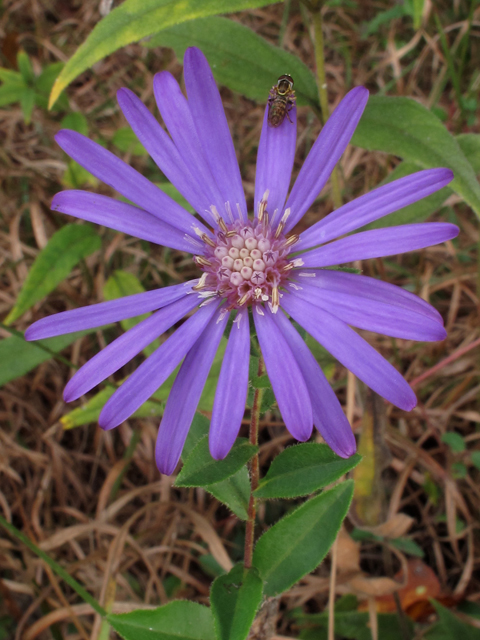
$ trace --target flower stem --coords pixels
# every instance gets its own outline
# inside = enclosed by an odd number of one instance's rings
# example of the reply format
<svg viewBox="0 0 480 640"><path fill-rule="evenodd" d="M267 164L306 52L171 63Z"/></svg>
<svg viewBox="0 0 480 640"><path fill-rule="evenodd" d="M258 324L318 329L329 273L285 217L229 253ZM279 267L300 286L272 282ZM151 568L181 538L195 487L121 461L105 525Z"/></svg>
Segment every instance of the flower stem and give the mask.
<svg viewBox="0 0 480 640"><path fill-rule="evenodd" d="M316 7L311 9L312 11L314 31L315 54L317 74L317 81L323 124L324 126L329 116L328 96L325 67L324 49L323 28L321 10L321 2ZM338 172L338 168L336 165L331 174L332 196L335 210L342 205L342 200Z"/></svg>
<svg viewBox="0 0 480 640"><path fill-rule="evenodd" d="M244 564L246 568L252 567L252 562L254 543L254 536L256 512L256 500L253 493L257 488L259 484L259 457L257 453L252 459L250 463L250 494L246 527L244 557ZM253 403L251 414L250 430L249 439L251 444L258 445L258 434L261 404L262 404L263 389L255 388ZM258 377L262 376L265 371L262 357L260 357L258 368Z"/></svg>

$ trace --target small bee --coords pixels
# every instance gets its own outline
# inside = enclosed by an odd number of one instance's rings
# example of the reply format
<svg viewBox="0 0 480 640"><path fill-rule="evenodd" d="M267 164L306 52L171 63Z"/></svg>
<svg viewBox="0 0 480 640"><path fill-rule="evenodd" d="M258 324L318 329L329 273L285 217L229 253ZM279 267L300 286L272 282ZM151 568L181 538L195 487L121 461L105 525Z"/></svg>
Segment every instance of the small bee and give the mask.
<svg viewBox="0 0 480 640"><path fill-rule="evenodd" d="M295 91L293 90L294 82L291 76L285 74L279 77L277 84L270 90L268 101L269 108L268 119L268 124L273 127L280 127L286 116L290 122L292 122L289 116L289 112L295 104Z"/></svg>

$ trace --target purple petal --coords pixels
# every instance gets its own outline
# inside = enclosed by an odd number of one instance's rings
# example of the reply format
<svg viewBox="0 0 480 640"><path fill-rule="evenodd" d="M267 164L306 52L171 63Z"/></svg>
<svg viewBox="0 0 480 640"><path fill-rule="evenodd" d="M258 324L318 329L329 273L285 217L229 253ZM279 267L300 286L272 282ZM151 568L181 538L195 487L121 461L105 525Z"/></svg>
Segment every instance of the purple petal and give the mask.
<svg viewBox="0 0 480 640"><path fill-rule="evenodd" d="M77 399L118 370L127 363L154 340L170 328L200 303L197 295L189 295L161 309L126 332L107 346L80 368L68 383L64 391L64 398L66 402Z"/></svg>
<svg viewBox="0 0 480 640"><path fill-rule="evenodd" d="M227 322L229 314L227 314L218 322L213 318L195 344L188 353L181 367L170 392L158 433L155 454L157 465L161 473L168 475L172 474L178 462L199 401Z"/></svg>
<svg viewBox="0 0 480 640"><path fill-rule="evenodd" d="M62 130L54 137L58 144L68 155L100 180L116 190L125 197L161 220L175 228L191 235L193 222L205 232L208 231L199 221L195 221L189 213L146 178L106 149L79 133L71 130Z"/></svg>
<svg viewBox="0 0 480 640"><path fill-rule="evenodd" d="M174 77L169 72L165 71L156 74L153 82L155 98L161 115L177 149L194 180L196 186L202 194L204 202L204 210L198 212L205 216L205 209L210 222L216 223L210 211L210 206L215 205L220 215L225 214L224 201L213 176L201 145L195 126L194 120L187 101Z"/></svg>
<svg viewBox="0 0 480 640"><path fill-rule="evenodd" d="M178 329L149 357L143 362L131 376L127 379L106 403L99 417L99 425L104 429L109 430L119 425L136 411L165 381L188 352L199 337L212 317L218 311L218 303L215 302L201 308Z"/></svg>
<svg viewBox="0 0 480 640"><path fill-rule="evenodd" d="M295 320L342 364L378 394L385 398L401 409L410 410L416 405L416 397L409 385L392 365L352 329L340 320L327 312L289 293L285 293L282 299L282 306L289 315Z"/></svg>
<svg viewBox="0 0 480 640"><path fill-rule="evenodd" d="M245 219L247 212L241 177L233 143L219 92L207 61L204 55L199 49L192 47L187 49L184 58L184 75L189 105L194 121L196 130L211 170L224 202L230 202L234 217L238 217L236 206L238 203Z"/></svg>
<svg viewBox="0 0 480 640"><path fill-rule="evenodd" d="M321 267L342 264L359 260L388 256L416 250L443 242L456 237L459 232L458 226L448 223L422 223L377 229L361 232L336 241L300 255L304 267Z"/></svg>
<svg viewBox="0 0 480 640"><path fill-rule="evenodd" d="M380 187L344 205L331 213L301 234L299 242L295 245L295 250L303 250L329 241L372 222L413 203L437 191L445 186L452 180L454 176L451 170L439 168L424 170L402 178Z"/></svg>
<svg viewBox="0 0 480 640"><path fill-rule="evenodd" d="M306 441L311 435L313 425L312 408L310 398L305 381L295 358L288 344L272 318L272 314L269 309L265 307L263 316L254 311L253 315L258 339L268 375L285 425L294 438L301 441Z"/></svg>
<svg viewBox="0 0 480 640"><path fill-rule="evenodd" d="M333 169L348 145L362 114L368 100L368 91L363 87L356 87L345 96L327 121L306 159L289 196L286 207L292 209L286 225L286 232L292 229L313 203L326 183Z"/></svg>
<svg viewBox="0 0 480 640"><path fill-rule="evenodd" d="M324 269L325 270L293 270L292 275L301 287L305 282L322 290L336 291L340 293L353 293L364 298L366 304L371 300L384 302L401 307L406 310L410 310L424 315L443 324L442 316L435 308L417 296L402 288L367 276ZM301 277L301 273L309 277Z"/></svg>
<svg viewBox="0 0 480 640"><path fill-rule="evenodd" d="M268 126L268 118L269 106L267 105L265 113L257 156L254 205L255 217L257 216L258 206L264 195L265 191L269 191L267 210L272 221L275 210L282 211L289 188L295 153L296 141L296 128L297 122L295 105L288 114L292 122L286 117L279 127ZM281 219L277 215L277 220Z"/></svg>
<svg viewBox="0 0 480 640"><path fill-rule="evenodd" d="M245 410L248 388L250 345L249 322L248 311L239 311L232 327L224 357L216 391L209 433L210 452L213 458L220 460L226 457L234 443L239 431Z"/></svg>
<svg viewBox="0 0 480 640"><path fill-rule="evenodd" d="M356 295L355 288L348 292L329 291L304 284L301 290L297 290L293 294L325 310L350 325L367 330L398 338L427 341L435 341L444 340L447 334L441 323L436 319L431 319L423 314L378 300L365 300L362 296Z"/></svg>
<svg viewBox="0 0 480 640"><path fill-rule="evenodd" d="M117 99L124 115L138 138L162 172L202 217L207 209L209 215L207 219L211 220L209 207L213 202L204 195L195 176L187 166L173 141L162 128L156 119L138 97L130 89L122 88L117 93Z"/></svg>
<svg viewBox="0 0 480 640"><path fill-rule="evenodd" d="M287 342L299 366L308 389L312 406L314 424L332 450L343 458L348 458L356 452L356 442L350 425L333 390L318 363L301 337L283 313L279 312L273 318Z"/></svg>
<svg viewBox="0 0 480 640"><path fill-rule="evenodd" d="M157 244L191 253L195 249L195 245L187 239L184 233L160 220L151 214L137 207L105 196L78 190L71 190L58 193L53 197L51 209L120 231L141 239Z"/></svg>
<svg viewBox="0 0 480 640"><path fill-rule="evenodd" d="M43 318L30 326L25 333L26 340L37 340L102 326L111 323L138 316L144 313L160 309L178 300L188 294L192 287L197 281L190 282L132 295L82 308L67 311Z"/></svg>

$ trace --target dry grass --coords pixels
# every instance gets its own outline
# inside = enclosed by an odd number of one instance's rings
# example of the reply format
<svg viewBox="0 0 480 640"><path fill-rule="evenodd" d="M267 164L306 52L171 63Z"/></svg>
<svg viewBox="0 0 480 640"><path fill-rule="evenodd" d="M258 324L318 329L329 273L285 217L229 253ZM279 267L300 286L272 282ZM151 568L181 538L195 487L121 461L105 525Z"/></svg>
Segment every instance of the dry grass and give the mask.
<svg viewBox="0 0 480 640"><path fill-rule="evenodd" d="M204 562L213 559L224 569L241 556L243 524L204 491L172 489L173 478L160 478L153 462L157 420L130 420L113 432L101 432L95 424L65 432L58 421L67 410L61 392L74 369L52 359L29 374L0 388L0 507L5 517L38 543L107 606L119 611L166 602L172 596L207 602L211 578ZM431 302L444 316L449 338L441 344L420 344L370 335L372 343L404 373L418 394L419 405L410 415L388 407L378 447L389 453L380 472L382 488L381 522L403 512L414 518L409 534L425 551L425 563L435 571L443 601L480 600L479 551L477 521L480 503L479 474L468 453L453 454L440 438L447 430L463 434L469 451L479 449L479 332L476 253L478 230L473 213L453 197L441 214L458 222L462 231L459 242L385 260L364 263L363 272L409 288ZM378 34L362 39L358 24L371 19L389 3L368 1L358 6L325 10L325 36L329 47L327 70L332 107L352 85L365 84L374 92L387 88L390 94L413 96L430 107L438 99L451 130L479 131L479 121L467 128L459 117L439 40L431 24L415 34L407 19L390 21ZM48 208L60 186L67 159L52 141L62 116L36 109L32 125L25 125L19 105L0 109L0 279L0 313L6 315L12 306L35 256L66 219ZM37 558L10 537L0 537L0 612L15 619L14 639L97 638L100 620ZM94 254L48 297L14 325L22 331L36 318L101 300L103 284L115 269L122 268L136 274L147 288L186 279L192 270L177 253L146 247L144 243L102 228L102 250ZM9 0L0 15L1 66L13 67L17 48L25 48L38 68L69 57L99 19L98 2ZM86 72L68 90L70 109L86 114L91 135L110 141L116 128L126 125L113 97L120 86L130 86L153 111L152 76L165 68L181 78L181 67L169 50L150 51L132 44ZM221 89L250 201L253 195L255 157L263 107ZM393 158L351 147L344 155L341 168L344 197L348 200L375 186L397 162ZM286 611L298 605L311 612L325 608L329 584L328 562L282 597L278 634L294 636L296 630ZM294 3L281 41L313 69L313 47L304 12ZM338 365L333 380L357 434L362 430L364 390L347 385L346 372ZM273 412L261 424L261 463L265 469L275 454L292 441ZM273 42L278 42L283 8L275 6L242 14L240 20ZM402 563L377 545L363 546L361 569L373 576L392 576ZM466 2L445 3L438 9L451 44L457 48L466 27ZM297 172L321 127L305 108L300 110ZM100 331L63 352L72 365L81 365L106 342ZM328 189L302 222L307 225L331 210ZM480 15L477 9L472 35L472 57L463 74L470 78L478 51ZM269 525L282 511L280 502L260 509L260 528ZM155 178L154 165L144 157L123 157L146 175ZM463 461L469 469L466 478L456 478L452 464ZM337 583L339 594L349 590L340 568ZM124 457L132 438L137 442L131 457ZM347 527L358 522L358 509Z"/></svg>

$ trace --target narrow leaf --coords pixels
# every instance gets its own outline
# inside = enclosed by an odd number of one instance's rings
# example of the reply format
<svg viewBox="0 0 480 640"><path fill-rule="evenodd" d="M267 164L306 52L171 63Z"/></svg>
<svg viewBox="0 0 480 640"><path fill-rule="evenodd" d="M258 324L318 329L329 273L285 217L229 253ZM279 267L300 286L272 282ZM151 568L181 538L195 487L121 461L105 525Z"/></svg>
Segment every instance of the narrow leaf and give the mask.
<svg viewBox="0 0 480 640"><path fill-rule="evenodd" d="M79 595L82 600L90 605L94 611L103 616L106 612L101 606L82 585L75 580L66 570L41 549L30 540L23 532L19 530L0 515L0 525L36 555L40 558L62 579Z"/></svg>
<svg viewBox="0 0 480 640"><path fill-rule="evenodd" d="M4 324L11 324L36 303L50 293L61 282L69 275L73 267L82 259L99 249L101 243L99 238L91 226L68 224L53 235L46 246L40 251L31 268L20 292L16 303L6 319Z"/></svg>
<svg viewBox="0 0 480 640"><path fill-rule="evenodd" d="M54 84L50 98L49 107L53 106L61 92L81 73L109 54L126 45L158 32L160 24L164 29L189 20L227 12L234 12L272 4L279 0L231 0L227 3L223 0L168 0L126 0L121 5L115 8L96 25L86 40L67 63Z"/></svg>
<svg viewBox="0 0 480 640"><path fill-rule="evenodd" d="M356 453L348 459L344 459L335 454L327 445L315 443L305 443L289 447L279 454L273 461L265 477L254 494L256 498L268 499L277 498L292 498L310 494L333 482L355 467L362 458Z"/></svg>
<svg viewBox="0 0 480 640"><path fill-rule="evenodd" d="M455 177L449 187L464 199L480 218L480 185L476 179L475 171L465 156L458 142L435 115L413 99L402 97L371 96L360 122L352 139L353 144L369 150L378 150L393 154L413 162L423 168L446 167L453 170Z"/></svg>
<svg viewBox="0 0 480 640"><path fill-rule="evenodd" d="M480 173L480 134L470 133L456 135L456 138L463 152L469 161L478 176Z"/></svg>
<svg viewBox="0 0 480 640"><path fill-rule="evenodd" d="M257 567L265 584L264 592L268 597L283 593L304 576L313 571L324 558L334 541L348 510L353 494L353 481L347 481L309 500L279 521L260 538L254 550L253 565Z"/></svg>
<svg viewBox="0 0 480 640"><path fill-rule="evenodd" d="M210 17L191 21L163 30L151 38L145 45L151 48L160 46L173 48L178 59L182 60L186 49L191 46L198 46L207 58L217 82L253 100L265 103L270 89L281 74L288 72L294 79L296 96L298 104L316 104L318 100L315 78L309 68L295 56L287 51L271 44L248 27L226 18Z"/></svg>
<svg viewBox="0 0 480 640"><path fill-rule="evenodd" d="M222 575L215 580L211 588L210 597L212 611L214 618L217 640L245 640L247 637L262 597L263 584L256 568L247 569L241 564L237 564L228 574Z"/></svg>
<svg viewBox="0 0 480 640"><path fill-rule="evenodd" d="M181 471L176 480L175 485L179 487L204 486L215 484L231 476L244 466L249 459L258 451L258 447L249 443L246 438L238 438L228 456L223 460L218 461L213 459L209 451L208 437L204 437L195 447L187 458Z"/></svg>
<svg viewBox="0 0 480 640"><path fill-rule="evenodd" d="M29 90L23 83L4 82L0 87L0 107L6 106L12 103L19 102L22 98L25 92Z"/></svg>
<svg viewBox="0 0 480 640"><path fill-rule="evenodd" d="M106 618L115 631L126 640L212 640L215 636L213 617L210 609L195 602L176 600L154 610L138 610L124 614L110 614Z"/></svg>

